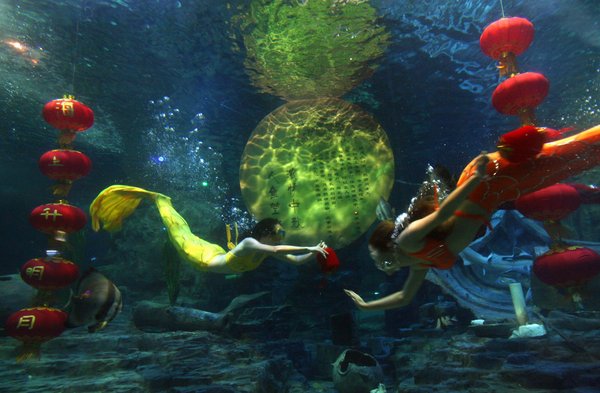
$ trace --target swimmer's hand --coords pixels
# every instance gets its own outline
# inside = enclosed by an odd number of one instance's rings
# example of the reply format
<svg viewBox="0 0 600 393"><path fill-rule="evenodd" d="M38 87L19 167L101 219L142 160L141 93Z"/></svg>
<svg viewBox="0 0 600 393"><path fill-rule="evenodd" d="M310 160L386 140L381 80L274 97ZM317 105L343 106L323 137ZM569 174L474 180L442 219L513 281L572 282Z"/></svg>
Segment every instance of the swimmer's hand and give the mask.
<svg viewBox="0 0 600 393"><path fill-rule="evenodd" d="M326 243L322 241L313 247L308 247L308 251L314 254L320 254L324 257L326 258L328 254L326 250L324 249L328 246L325 244Z"/></svg>
<svg viewBox="0 0 600 393"><path fill-rule="evenodd" d="M354 303L359 309L363 309L366 307L366 303L361 296L356 293L353 291L346 289L344 289L344 291L351 299Z"/></svg>
<svg viewBox="0 0 600 393"><path fill-rule="evenodd" d="M487 154L488 153L484 151L477 157L476 157L474 165L475 165L475 176L480 177L478 178L485 179L487 176L487 171L486 169L488 164L490 160Z"/></svg>

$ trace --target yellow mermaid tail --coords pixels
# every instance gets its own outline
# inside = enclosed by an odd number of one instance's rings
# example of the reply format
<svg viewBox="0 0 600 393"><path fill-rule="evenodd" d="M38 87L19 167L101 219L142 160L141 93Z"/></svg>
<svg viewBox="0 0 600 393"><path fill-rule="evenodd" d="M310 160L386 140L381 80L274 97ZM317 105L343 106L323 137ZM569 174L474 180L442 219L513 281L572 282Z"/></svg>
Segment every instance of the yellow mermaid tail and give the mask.
<svg viewBox="0 0 600 393"><path fill-rule="evenodd" d="M90 205L90 213L92 220L92 227L96 232L101 228L111 232L121 229L123 220L133 213L143 199L148 199L154 201L168 233L171 242L181 257L198 269L202 270L207 268L214 257L226 253L224 249L218 245L206 241L193 234L184 218L174 209L168 196L136 187L121 185L112 185L101 192Z"/></svg>

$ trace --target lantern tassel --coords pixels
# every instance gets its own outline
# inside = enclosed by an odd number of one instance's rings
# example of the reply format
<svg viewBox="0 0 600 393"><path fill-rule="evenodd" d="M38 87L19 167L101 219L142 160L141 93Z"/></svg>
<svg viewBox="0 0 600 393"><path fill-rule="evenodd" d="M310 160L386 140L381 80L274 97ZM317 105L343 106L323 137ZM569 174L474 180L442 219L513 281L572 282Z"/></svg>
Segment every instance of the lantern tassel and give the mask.
<svg viewBox="0 0 600 393"><path fill-rule="evenodd" d="M528 125L535 126L536 122L534 111L532 108L525 108L519 112L519 117L522 125L524 126Z"/></svg>
<svg viewBox="0 0 600 393"><path fill-rule="evenodd" d="M41 343L37 341L32 342L24 342L22 346L19 348L19 352L16 358L16 362L20 362L32 360L39 360L41 355Z"/></svg>
<svg viewBox="0 0 600 393"><path fill-rule="evenodd" d="M61 180L56 183L56 184L52 186L52 191L53 195L59 197L64 198L62 197L67 197L69 193L72 186L73 182L69 180Z"/></svg>
<svg viewBox="0 0 600 393"><path fill-rule="evenodd" d="M576 311L583 311L586 309L585 308L583 304L583 298L581 293L583 285L575 285L567 288L567 299L571 301L572 301Z"/></svg>
<svg viewBox="0 0 600 393"><path fill-rule="evenodd" d="M563 225L558 221L552 220L546 220L542 223L544 228L552 240L552 244L550 248L560 248L565 246L563 239L567 238L571 238L575 237L574 233L568 228Z"/></svg>
<svg viewBox="0 0 600 393"><path fill-rule="evenodd" d="M512 52L503 52L498 61L499 63L497 67L499 69L499 73L500 77L512 77L519 73L517 64L516 57Z"/></svg>
<svg viewBox="0 0 600 393"><path fill-rule="evenodd" d="M52 291L39 289L32 299L32 307L49 307L56 302L56 294Z"/></svg>
<svg viewBox="0 0 600 393"><path fill-rule="evenodd" d="M60 130L58 141L60 148L66 149L70 148L76 136L76 132L72 130L64 129L66 130Z"/></svg>

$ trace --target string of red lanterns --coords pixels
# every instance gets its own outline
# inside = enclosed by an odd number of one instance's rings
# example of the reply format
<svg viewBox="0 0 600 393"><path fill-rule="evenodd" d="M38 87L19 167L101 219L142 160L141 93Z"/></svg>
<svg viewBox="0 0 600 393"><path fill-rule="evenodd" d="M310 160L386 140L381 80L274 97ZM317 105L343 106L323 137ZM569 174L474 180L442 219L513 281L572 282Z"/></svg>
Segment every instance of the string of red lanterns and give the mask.
<svg viewBox="0 0 600 393"><path fill-rule="evenodd" d="M519 17L500 18L486 27L480 37L480 46L483 53L498 61L498 68L501 77L508 77L497 86L492 95L492 104L499 113L519 117L522 126L535 126L536 122L534 111L543 101L549 92L549 82L543 74L533 72L519 73L516 58L529 48L534 36L534 26L529 20ZM517 129L501 137L497 146L500 153L504 158L512 162L520 162L538 154L541 149L540 139L548 140L548 133L537 126L535 129ZM538 132L542 134L542 138L535 136Z"/></svg>
<svg viewBox="0 0 600 393"><path fill-rule="evenodd" d="M38 290L33 307L25 308L14 313L7 319L5 326L7 334L23 343L16 361L39 358L42 344L62 334L68 314L62 310L50 306L54 291L70 286L79 276L79 267L74 263L65 259L60 256L66 246L67 236L83 229L87 221L86 214L79 208L68 203L66 199L74 181L87 175L91 168L91 160L85 154L71 148L77 133L85 131L93 125L94 115L91 109L71 96L50 101L43 107L42 116L51 125L59 130L58 141L59 149L53 149L43 154L38 161L40 171L55 182L53 189L53 196L60 198L56 201L38 206L31 211L29 218L30 224L37 230L48 235L49 249L46 256L31 259L21 266L20 272L22 280Z"/></svg>
<svg viewBox="0 0 600 393"><path fill-rule="evenodd" d="M582 203L589 203L584 200L579 189L583 186L559 183L522 196L515 201L515 208L528 218L541 221L553 240L549 250L543 254L536 257L533 264L532 271L539 280L544 283L560 289L566 289L574 303L576 308L582 309L581 287L600 273L600 254L589 248L585 247L568 245L561 239L564 228L560 225L560 221L579 208Z"/></svg>
<svg viewBox="0 0 600 393"><path fill-rule="evenodd" d="M521 127L505 134L499 138L497 146L501 157L512 163L524 162L536 156L542 149L544 143L558 139L566 129L556 130L544 127L536 127L535 108L543 102L549 92L549 82L543 74L533 72L519 73L516 57L524 52L531 44L534 34L533 24L527 19L519 17L504 17L487 26L480 37L480 46L483 53L497 61L500 77L507 77L496 88L492 95L492 104L499 113L520 117ZM593 250L583 247L566 245L562 240L562 230L559 221L578 208L581 203L580 194L575 187L565 184L557 184L517 198L515 208L526 217L542 221L552 238L550 250L535 259L532 270L536 277L546 284L556 287L569 289L577 308L582 306L577 300L581 297L575 294L578 288L600 272L600 255Z"/></svg>

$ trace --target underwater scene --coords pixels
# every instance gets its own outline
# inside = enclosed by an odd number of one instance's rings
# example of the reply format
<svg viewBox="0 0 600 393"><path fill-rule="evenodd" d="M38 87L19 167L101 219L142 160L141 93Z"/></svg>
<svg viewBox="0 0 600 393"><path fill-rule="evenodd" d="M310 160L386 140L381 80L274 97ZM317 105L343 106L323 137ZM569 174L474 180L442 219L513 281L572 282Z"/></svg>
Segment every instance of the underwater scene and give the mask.
<svg viewBox="0 0 600 393"><path fill-rule="evenodd" d="M0 0L0 164L2 218L0 226L0 392L346 393L511 392L600 393L600 23L599 0L228 0Z"/></svg>

